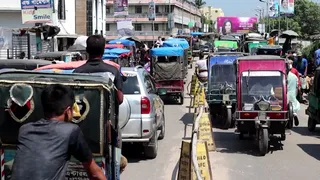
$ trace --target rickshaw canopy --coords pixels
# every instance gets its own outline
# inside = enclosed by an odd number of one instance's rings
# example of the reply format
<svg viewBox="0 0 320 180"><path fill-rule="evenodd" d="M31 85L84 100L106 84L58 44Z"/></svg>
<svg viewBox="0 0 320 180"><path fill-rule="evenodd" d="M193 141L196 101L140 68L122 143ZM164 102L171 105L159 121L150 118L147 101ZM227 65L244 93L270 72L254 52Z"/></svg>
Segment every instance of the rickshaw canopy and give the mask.
<svg viewBox="0 0 320 180"><path fill-rule="evenodd" d="M180 47L184 49L188 49L190 47L188 41L184 39L180 38L171 38L173 39L169 39L163 42L163 47Z"/></svg>
<svg viewBox="0 0 320 180"><path fill-rule="evenodd" d="M232 48L237 49L238 47L238 45L236 41L219 40L218 40L214 41L214 46L218 48L220 47L227 48Z"/></svg>
<svg viewBox="0 0 320 180"><path fill-rule="evenodd" d="M239 56L233 55L228 55L226 56L214 56L210 57L209 66L210 68L212 65L219 64L219 65L226 64L233 64L234 62Z"/></svg>
<svg viewBox="0 0 320 180"><path fill-rule="evenodd" d="M115 54L104 54L102 57L103 60L110 59L116 59L120 57L119 55Z"/></svg>
<svg viewBox="0 0 320 180"><path fill-rule="evenodd" d="M184 56L184 50L180 47L162 47L160 48L155 48L151 49L151 56L177 56L181 57Z"/></svg>
<svg viewBox="0 0 320 180"><path fill-rule="evenodd" d="M114 39L116 40L112 40L107 43L110 44L123 44L125 46L135 46L135 42L133 41L132 41L125 39Z"/></svg>
<svg viewBox="0 0 320 180"><path fill-rule="evenodd" d="M107 54L113 54L118 55L126 53L129 53L131 51L127 49L116 48L112 48L114 49L105 49L104 53Z"/></svg>
<svg viewBox="0 0 320 180"><path fill-rule="evenodd" d="M109 49L118 48L124 48L124 45L122 44L106 44L105 47L105 49Z"/></svg>
<svg viewBox="0 0 320 180"><path fill-rule="evenodd" d="M248 48L251 49L255 47L258 47L262 45L267 45L268 44L267 41L251 41L253 42L248 42Z"/></svg>

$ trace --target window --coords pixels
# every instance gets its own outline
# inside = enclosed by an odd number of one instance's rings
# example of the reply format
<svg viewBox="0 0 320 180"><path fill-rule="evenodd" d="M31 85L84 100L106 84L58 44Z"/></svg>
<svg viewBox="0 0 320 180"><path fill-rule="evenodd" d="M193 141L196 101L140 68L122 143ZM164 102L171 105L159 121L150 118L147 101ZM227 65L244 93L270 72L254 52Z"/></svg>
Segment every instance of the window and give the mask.
<svg viewBox="0 0 320 180"><path fill-rule="evenodd" d="M154 24L154 30L152 25L152 30L157 31L159 31L159 24Z"/></svg>
<svg viewBox="0 0 320 180"><path fill-rule="evenodd" d="M58 19L61 20L65 20L66 18L66 13L65 4L65 0L58 0Z"/></svg>
<svg viewBox="0 0 320 180"><path fill-rule="evenodd" d="M140 94L140 88L138 80L136 75L131 75L133 76L128 76L126 81L123 82L123 88L122 90L123 94Z"/></svg>
<svg viewBox="0 0 320 180"><path fill-rule="evenodd" d="M87 0L86 3L87 14L86 12L87 18L86 16L87 20L86 24L87 28L87 36L89 36L93 34L93 29L92 14L92 0Z"/></svg>
<svg viewBox="0 0 320 180"><path fill-rule="evenodd" d="M106 15L112 14L111 13L110 7L106 7Z"/></svg>
<svg viewBox="0 0 320 180"><path fill-rule="evenodd" d="M142 6L136 6L135 9L135 13L141 14L142 12Z"/></svg>
<svg viewBox="0 0 320 180"><path fill-rule="evenodd" d="M106 31L110 31L110 24L106 24Z"/></svg>
<svg viewBox="0 0 320 180"><path fill-rule="evenodd" d="M142 31L142 24L134 24L134 30L137 31Z"/></svg>
<svg viewBox="0 0 320 180"><path fill-rule="evenodd" d="M149 93L154 94L156 93L156 89L154 84L153 83L152 79L148 73L144 73L144 80L145 86L148 92Z"/></svg>
<svg viewBox="0 0 320 180"><path fill-rule="evenodd" d="M159 6L156 6L155 13L160 13L159 8Z"/></svg>
<svg viewBox="0 0 320 180"><path fill-rule="evenodd" d="M165 13L169 13L169 6L167 4L165 7Z"/></svg>

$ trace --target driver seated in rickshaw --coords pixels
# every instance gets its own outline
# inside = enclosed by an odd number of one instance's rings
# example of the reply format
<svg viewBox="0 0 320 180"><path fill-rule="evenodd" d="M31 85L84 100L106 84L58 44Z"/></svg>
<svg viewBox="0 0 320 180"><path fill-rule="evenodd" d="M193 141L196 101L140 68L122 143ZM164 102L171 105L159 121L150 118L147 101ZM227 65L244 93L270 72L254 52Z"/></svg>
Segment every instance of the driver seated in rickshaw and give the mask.
<svg viewBox="0 0 320 180"><path fill-rule="evenodd" d="M273 85L265 80L261 81L261 78L258 78L254 80L251 76L252 80L250 80L255 82L255 83L250 89L249 94L252 95L256 95L271 96L269 95L273 96L274 94L274 92Z"/></svg>

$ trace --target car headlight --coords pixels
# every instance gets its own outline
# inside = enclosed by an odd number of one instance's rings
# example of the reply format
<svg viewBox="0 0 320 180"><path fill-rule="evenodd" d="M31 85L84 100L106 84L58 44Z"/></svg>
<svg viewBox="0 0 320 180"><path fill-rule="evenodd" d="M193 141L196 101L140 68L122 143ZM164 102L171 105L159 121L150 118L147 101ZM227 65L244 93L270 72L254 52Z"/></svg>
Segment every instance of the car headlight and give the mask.
<svg viewBox="0 0 320 180"><path fill-rule="evenodd" d="M261 101L257 103L258 106L260 110L265 111L269 109L270 105L271 104L265 101Z"/></svg>

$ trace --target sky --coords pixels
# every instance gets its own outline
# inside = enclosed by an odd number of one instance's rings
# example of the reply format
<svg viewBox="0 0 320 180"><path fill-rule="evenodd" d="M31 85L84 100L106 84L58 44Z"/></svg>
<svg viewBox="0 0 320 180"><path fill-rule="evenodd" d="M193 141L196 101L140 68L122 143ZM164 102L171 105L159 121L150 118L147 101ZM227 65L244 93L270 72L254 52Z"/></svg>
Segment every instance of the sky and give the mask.
<svg viewBox="0 0 320 180"><path fill-rule="evenodd" d="M246 17L255 16L256 13L255 8L256 10L258 5L259 6L266 9L266 3L263 3L258 0L206 0L207 4L207 5L212 6L216 8L222 8L225 14L225 16L235 16ZM320 0L311 0L318 3L320 3Z"/></svg>

